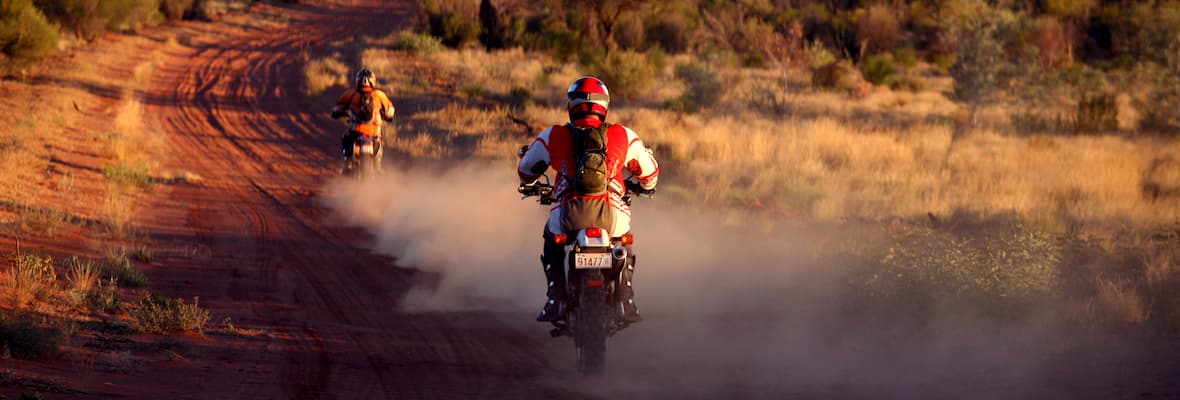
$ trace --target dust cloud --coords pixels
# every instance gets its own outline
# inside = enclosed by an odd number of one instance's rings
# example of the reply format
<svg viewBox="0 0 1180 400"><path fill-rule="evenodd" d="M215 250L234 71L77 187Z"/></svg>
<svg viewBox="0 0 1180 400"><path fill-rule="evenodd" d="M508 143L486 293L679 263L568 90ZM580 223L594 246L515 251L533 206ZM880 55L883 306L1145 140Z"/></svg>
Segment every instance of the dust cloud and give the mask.
<svg viewBox="0 0 1180 400"><path fill-rule="evenodd" d="M972 398L1075 398L1114 379L1097 367L1063 375L1056 370L1061 354L1073 346L1075 335L1058 326L1058 311L1049 307L1022 320L990 319L949 305L916 329L862 322L846 313L847 275L836 266L818 264L812 252L834 233L813 226L742 225L693 204L673 204L659 197L636 200L633 208L637 258L636 299L646 320L611 338L607 376L574 382L586 396L606 398L701 399L726 398ZM549 208L519 198L513 174L488 174L486 165L459 165L448 168L392 171L376 183L334 182L328 187L328 203L349 221L366 227L375 235L375 250L398 258L397 264L439 274L438 283L413 290L403 304L405 311L486 310L529 320L544 297L539 263L540 233ZM553 385L569 386L574 377L572 351L556 353L551 364L559 369ZM1066 386L1045 383L1056 379L1078 379ZM547 327L536 326L536 336L547 336Z"/></svg>

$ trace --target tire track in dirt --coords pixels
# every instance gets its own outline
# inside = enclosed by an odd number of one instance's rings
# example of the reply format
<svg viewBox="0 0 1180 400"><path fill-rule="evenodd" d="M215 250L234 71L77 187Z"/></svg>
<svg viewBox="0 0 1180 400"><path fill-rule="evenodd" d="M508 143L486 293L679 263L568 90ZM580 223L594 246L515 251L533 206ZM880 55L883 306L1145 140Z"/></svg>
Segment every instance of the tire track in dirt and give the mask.
<svg viewBox="0 0 1180 400"><path fill-rule="evenodd" d="M213 311L267 330L267 340L237 350L237 364L253 365L260 373L206 372L200 384L233 382L230 398L283 398L316 399L341 397L410 399L557 397L572 397L535 381L547 370L538 337L524 337L489 316L471 313L398 314L395 304L410 286L408 272L392 267L389 260L360 249L354 244L366 238L324 224L328 213L298 194L316 190L334 174L335 123L327 118L314 118L298 105L302 63L296 53L313 44L351 37L350 26L378 27L392 20L404 27L411 15L410 2L395 5L371 1L354 8L331 9L297 8L286 10L292 21L283 29L250 31L191 49L173 51L150 95L149 114L159 115L173 151L171 167L201 174L205 183L170 187L166 202L181 203L173 207L200 208L209 219L193 225L194 236L208 237L213 252L226 255L209 272L228 270L233 277L212 276L203 297L222 307ZM257 384L267 378L281 382L276 388Z"/></svg>

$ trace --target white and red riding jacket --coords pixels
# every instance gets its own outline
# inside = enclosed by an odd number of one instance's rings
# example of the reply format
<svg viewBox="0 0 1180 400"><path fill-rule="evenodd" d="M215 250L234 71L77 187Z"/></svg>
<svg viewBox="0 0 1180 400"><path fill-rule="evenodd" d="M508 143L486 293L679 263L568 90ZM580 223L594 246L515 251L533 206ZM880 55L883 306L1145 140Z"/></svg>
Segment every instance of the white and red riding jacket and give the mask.
<svg viewBox="0 0 1180 400"><path fill-rule="evenodd" d="M522 183L533 183L550 168L557 172L553 190L559 195L557 204L551 211L548 228L552 233L561 233L560 225L557 221L560 208L574 198L605 198L615 212L615 227L607 227L612 234L617 235L630 231L630 209L621 198L625 194L624 171L630 172L644 189L653 189L657 183L659 172L658 163L635 132L623 125L613 124L607 129L606 136L607 153L606 161L607 175L612 177L606 194L586 197L571 190L570 176L576 171L576 161L571 131L563 125L554 125L541 132L522 157L518 166L518 174ZM595 117L573 121L576 127L598 127L603 123Z"/></svg>

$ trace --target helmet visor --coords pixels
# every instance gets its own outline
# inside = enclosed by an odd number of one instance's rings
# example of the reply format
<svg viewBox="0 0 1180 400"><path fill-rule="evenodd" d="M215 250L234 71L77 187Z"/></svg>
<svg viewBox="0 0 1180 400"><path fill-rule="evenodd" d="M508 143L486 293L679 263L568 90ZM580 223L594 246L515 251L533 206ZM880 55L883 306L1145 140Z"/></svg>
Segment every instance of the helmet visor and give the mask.
<svg viewBox="0 0 1180 400"><path fill-rule="evenodd" d="M593 102L596 101L609 101L609 95L605 94L598 93L578 92L568 92L567 95L567 99L571 101L576 100L584 100Z"/></svg>

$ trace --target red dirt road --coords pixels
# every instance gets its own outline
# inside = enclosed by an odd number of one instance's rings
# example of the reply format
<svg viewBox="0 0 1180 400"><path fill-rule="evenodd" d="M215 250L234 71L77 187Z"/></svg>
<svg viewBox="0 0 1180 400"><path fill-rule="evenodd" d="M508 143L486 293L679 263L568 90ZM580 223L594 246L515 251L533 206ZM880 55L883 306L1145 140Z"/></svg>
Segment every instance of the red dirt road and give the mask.
<svg viewBox="0 0 1180 400"><path fill-rule="evenodd" d="M238 329L256 334L213 335L200 346L201 359L175 373L165 372L160 385L148 384L144 398L282 399L324 399L575 398L579 396L538 380L553 362L569 362L568 350L554 358L541 330L523 331L519 327L535 328L525 319L510 327L494 316L474 313L399 313L396 306L415 278L414 272L393 267L393 260L373 254L356 244L368 239L358 230L339 227L315 198L326 180L335 176L338 124L327 118L328 104L310 104L302 95L302 51L314 52L324 43L352 38L356 27L367 27L369 33L386 33L407 27L413 17L412 2L368 1L366 6L283 9L291 21L278 30L251 30L241 36L212 40L168 54L145 100L147 115L156 116L159 132L168 136L172 155L168 168L192 171L203 178L199 184L167 187L144 227L162 241L192 243L211 257L172 267L154 277L165 291L197 295L218 320L228 315Z"/></svg>

